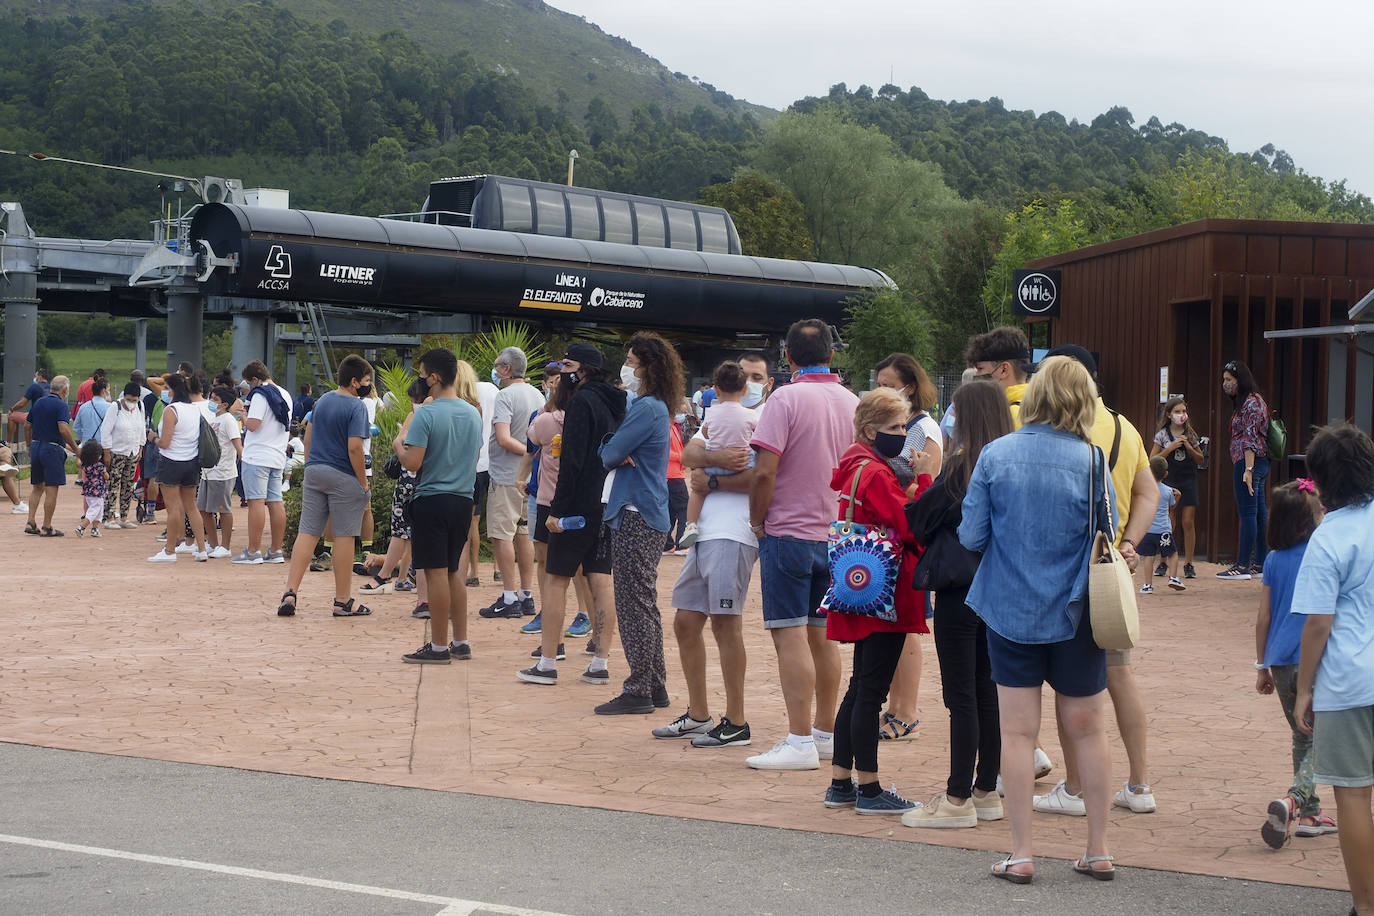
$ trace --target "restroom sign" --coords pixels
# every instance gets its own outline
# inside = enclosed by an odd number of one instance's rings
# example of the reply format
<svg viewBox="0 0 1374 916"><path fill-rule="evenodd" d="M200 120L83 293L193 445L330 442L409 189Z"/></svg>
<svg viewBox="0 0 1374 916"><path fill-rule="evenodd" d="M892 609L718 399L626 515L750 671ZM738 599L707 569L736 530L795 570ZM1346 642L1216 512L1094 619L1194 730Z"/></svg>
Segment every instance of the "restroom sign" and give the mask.
<svg viewBox="0 0 1374 916"><path fill-rule="evenodd" d="M1034 317L1056 317L1060 316L1062 271L1055 269L1044 270L1015 270L1013 276L1013 314Z"/></svg>

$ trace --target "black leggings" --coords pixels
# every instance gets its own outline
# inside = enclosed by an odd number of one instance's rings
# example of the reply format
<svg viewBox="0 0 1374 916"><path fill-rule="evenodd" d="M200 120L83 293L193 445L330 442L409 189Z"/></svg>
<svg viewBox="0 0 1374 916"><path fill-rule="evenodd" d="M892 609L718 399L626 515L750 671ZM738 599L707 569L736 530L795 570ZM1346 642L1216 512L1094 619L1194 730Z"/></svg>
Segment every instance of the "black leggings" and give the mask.
<svg viewBox="0 0 1374 916"><path fill-rule="evenodd" d="M967 589L936 592L934 640L940 667L944 704L950 716L950 772L946 794L958 798L969 798L972 786L983 792L994 791L1000 766L1001 740L997 692L990 673L986 625L965 603Z"/></svg>
<svg viewBox="0 0 1374 916"><path fill-rule="evenodd" d="M685 478L669 478L667 482L668 492L668 505L670 520L670 526L666 545L666 549L675 549L685 530L689 494Z"/></svg>
<svg viewBox="0 0 1374 916"><path fill-rule="evenodd" d="M854 644L853 673L836 715L833 764L841 768L850 768L863 772L876 773L879 738L878 715L887 697L891 683L904 647L907 634L898 632L876 632Z"/></svg>

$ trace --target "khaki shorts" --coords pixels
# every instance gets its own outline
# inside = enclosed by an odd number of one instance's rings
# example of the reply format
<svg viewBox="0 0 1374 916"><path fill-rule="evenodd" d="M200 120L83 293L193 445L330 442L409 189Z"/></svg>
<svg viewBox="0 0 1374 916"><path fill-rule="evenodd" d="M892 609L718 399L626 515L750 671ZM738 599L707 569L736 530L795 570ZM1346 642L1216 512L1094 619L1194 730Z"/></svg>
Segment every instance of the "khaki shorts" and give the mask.
<svg viewBox="0 0 1374 916"><path fill-rule="evenodd" d="M759 553L758 548L728 539L699 540L691 550L673 590L671 602L676 609L704 614L740 615L748 592L751 575Z"/></svg>
<svg viewBox="0 0 1374 916"><path fill-rule="evenodd" d="M1347 788L1361 788L1374 785L1374 707L1360 707L1335 711L1320 711L1315 713L1314 742L1314 782L1321 784Z"/></svg>
<svg viewBox="0 0 1374 916"><path fill-rule="evenodd" d="M528 535L527 497L518 485L504 485L491 483L487 504L486 523L488 536L493 540L512 541L517 534Z"/></svg>

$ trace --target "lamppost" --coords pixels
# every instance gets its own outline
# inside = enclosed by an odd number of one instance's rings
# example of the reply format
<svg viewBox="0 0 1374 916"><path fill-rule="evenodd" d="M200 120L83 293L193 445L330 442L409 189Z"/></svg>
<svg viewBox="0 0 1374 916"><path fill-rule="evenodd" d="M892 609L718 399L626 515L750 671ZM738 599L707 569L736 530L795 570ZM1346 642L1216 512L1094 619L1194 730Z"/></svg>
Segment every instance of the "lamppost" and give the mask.
<svg viewBox="0 0 1374 916"><path fill-rule="evenodd" d="M567 186L573 186L574 166L579 157L577 149L570 149L568 156L568 167Z"/></svg>

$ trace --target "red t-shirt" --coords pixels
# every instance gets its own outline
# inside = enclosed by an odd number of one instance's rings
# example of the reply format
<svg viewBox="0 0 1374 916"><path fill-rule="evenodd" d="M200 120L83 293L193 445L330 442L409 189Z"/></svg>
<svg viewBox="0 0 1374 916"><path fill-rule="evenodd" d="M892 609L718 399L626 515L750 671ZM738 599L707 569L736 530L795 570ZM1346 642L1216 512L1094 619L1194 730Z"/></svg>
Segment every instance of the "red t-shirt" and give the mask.
<svg viewBox="0 0 1374 916"><path fill-rule="evenodd" d="M680 428L678 424L670 421L670 451L666 475L666 479L683 479L685 475L681 462L681 458L683 450L683 442Z"/></svg>

